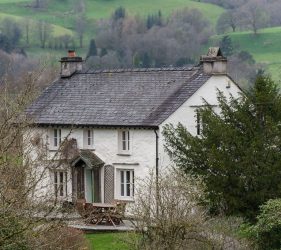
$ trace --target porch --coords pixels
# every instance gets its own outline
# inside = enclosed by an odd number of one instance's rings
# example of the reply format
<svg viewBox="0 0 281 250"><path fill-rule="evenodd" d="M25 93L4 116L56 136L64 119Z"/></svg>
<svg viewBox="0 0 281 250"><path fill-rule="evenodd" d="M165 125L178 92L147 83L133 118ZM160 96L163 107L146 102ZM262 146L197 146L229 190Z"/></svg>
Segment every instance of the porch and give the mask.
<svg viewBox="0 0 281 250"><path fill-rule="evenodd" d="M78 200L85 200L86 203L112 203L114 200L114 170L113 166L109 165L105 165L105 162L98 157L95 153L89 150L80 150L78 155L73 158L70 163L72 171L72 201L75 205Z"/></svg>

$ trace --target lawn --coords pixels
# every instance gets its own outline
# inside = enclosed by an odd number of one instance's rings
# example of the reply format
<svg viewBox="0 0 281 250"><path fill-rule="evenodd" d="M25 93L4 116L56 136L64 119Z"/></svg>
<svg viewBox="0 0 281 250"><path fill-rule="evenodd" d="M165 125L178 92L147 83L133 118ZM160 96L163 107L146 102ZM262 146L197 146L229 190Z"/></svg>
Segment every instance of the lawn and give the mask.
<svg viewBox="0 0 281 250"><path fill-rule="evenodd" d="M129 250L130 248L123 242L124 238L128 236L128 234L126 233L96 233L94 234L86 234L86 238L89 242L90 244L91 250Z"/></svg>
<svg viewBox="0 0 281 250"><path fill-rule="evenodd" d="M281 71L281 27L277 27L273 28L268 28L260 30L256 36L251 32L242 32L230 33L228 34L231 38L234 45L240 49L238 50L243 50L247 51L252 54L255 60L259 63L265 64L268 71L272 75L275 80L279 80ZM213 41L220 40L222 36L214 36Z"/></svg>

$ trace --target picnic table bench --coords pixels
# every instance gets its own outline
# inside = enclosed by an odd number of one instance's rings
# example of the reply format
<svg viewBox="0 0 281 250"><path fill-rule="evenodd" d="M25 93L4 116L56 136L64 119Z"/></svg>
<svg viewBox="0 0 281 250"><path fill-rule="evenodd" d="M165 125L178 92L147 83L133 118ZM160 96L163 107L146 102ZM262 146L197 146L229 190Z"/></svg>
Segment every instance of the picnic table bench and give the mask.
<svg viewBox="0 0 281 250"><path fill-rule="evenodd" d="M89 203L78 201L76 206L79 213L85 220L86 223L92 224L96 225L101 224L113 225L115 227L124 221L122 220L124 217L125 207L126 203L117 202L113 204L109 203Z"/></svg>

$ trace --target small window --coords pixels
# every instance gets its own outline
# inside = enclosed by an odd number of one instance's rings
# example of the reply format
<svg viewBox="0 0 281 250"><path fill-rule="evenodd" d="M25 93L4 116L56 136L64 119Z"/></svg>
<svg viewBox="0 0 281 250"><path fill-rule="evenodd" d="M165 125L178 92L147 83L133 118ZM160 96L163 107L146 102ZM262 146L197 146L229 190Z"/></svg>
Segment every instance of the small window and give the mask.
<svg viewBox="0 0 281 250"><path fill-rule="evenodd" d="M84 132L84 147L87 148L93 148L94 140L93 130L91 129L85 129Z"/></svg>
<svg viewBox="0 0 281 250"><path fill-rule="evenodd" d="M131 137L130 132L129 130L123 130L119 132L119 149L120 153L125 152L129 152L131 148L131 141L130 143L131 138L129 137Z"/></svg>
<svg viewBox="0 0 281 250"><path fill-rule="evenodd" d="M54 185L55 197L58 198L62 198L67 196L67 172L63 171L55 171L54 174Z"/></svg>
<svg viewBox="0 0 281 250"><path fill-rule="evenodd" d="M61 143L61 129L54 129L53 134L53 146L55 147L59 147Z"/></svg>
<svg viewBox="0 0 281 250"><path fill-rule="evenodd" d="M134 170L120 170L120 197L123 198L133 198L134 196Z"/></svg>

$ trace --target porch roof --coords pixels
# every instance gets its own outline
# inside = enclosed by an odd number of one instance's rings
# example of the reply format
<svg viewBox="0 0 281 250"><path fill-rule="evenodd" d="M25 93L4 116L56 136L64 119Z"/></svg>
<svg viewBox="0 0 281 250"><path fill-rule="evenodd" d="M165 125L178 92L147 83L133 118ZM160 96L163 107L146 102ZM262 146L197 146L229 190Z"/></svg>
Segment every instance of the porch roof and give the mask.
<svg viewBox="0 0 281 250"><path fill-rule="evenodd" d="M73 166L75 166L79 161L83 161L88 167L93 168L97 168L102 167L105 163L93 152L89 150L79 150L79 154L72 159L71 164Z"/></svg>

